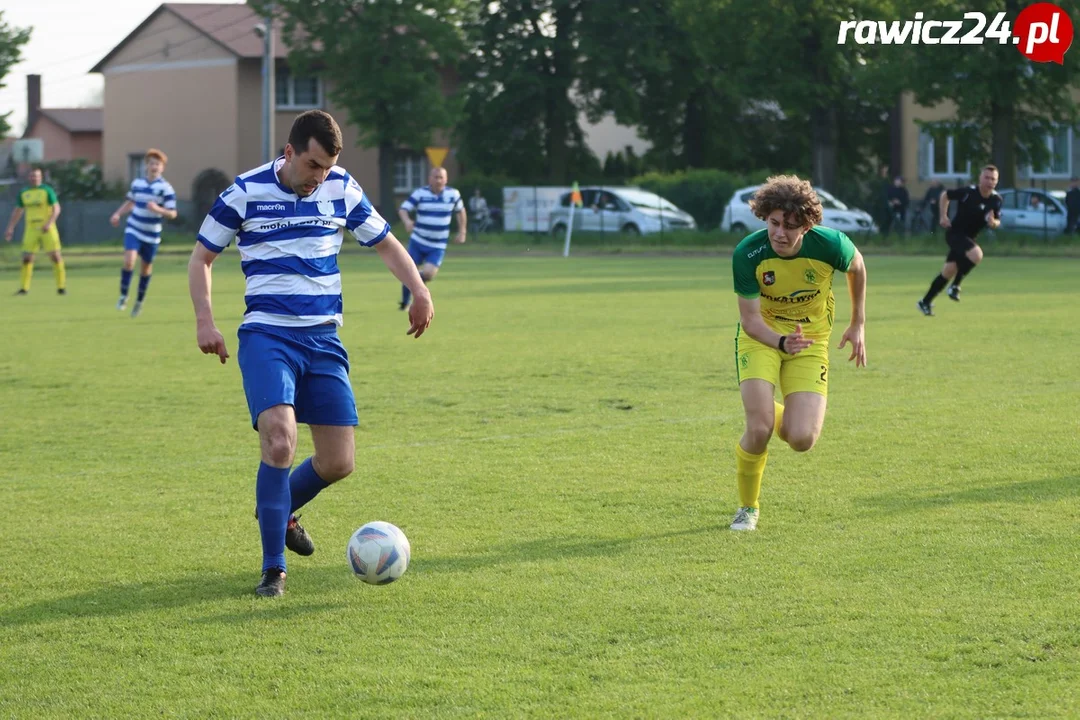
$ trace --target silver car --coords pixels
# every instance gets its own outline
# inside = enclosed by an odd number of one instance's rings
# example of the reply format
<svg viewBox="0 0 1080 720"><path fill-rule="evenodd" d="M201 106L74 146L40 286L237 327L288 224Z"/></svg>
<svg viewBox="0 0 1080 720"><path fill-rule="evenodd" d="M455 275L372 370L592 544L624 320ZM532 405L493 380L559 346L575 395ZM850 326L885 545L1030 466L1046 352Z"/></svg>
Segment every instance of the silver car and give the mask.
<svg viewBox="0 0 1080 720"><path fill-rule="evenodd" d="M682 230L690 230L698 228L694 218L657 194L636 188L620 187L616 188L586 187L581 189L583 206L574 210L574 230L589 232L618 232L636 235ZM560 199L559 205L550 212L549 231L556 237L564 237L569 221L570 193L565 193Z"/></svg>
<svg viewBox="0 0 1080 720"><path fill-rule="evenodd" d="M1036 189L1006 189L997 191L1002 197L1001 230L1025 234L1041 234L1054 235L1062 233L1065 229L1067 221L1067 211L1063 200L1052 193Z"/></svg>

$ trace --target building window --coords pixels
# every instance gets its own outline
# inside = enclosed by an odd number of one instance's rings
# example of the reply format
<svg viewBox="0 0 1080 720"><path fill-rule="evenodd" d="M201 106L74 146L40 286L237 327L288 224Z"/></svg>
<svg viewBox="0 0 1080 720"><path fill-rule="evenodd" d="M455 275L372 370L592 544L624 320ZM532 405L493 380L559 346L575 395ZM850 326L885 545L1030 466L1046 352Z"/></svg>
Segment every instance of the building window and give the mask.
<svg viewBox="0 0 1080 720"><path fill-rule="evenodd" d="M282 68L277 73L275 80L276 103L277 109L296 110L319 108L322 104L322 91L321 80L318 76L296 75Z"/></svg>
<svg viewBox="0 0 1080 720"><path fill-rule="evenodd" d="M145 177L146 172L145 161L145 152L140 153L128 153L128 180L129 184L138 178Z"/></svg>
<svg viewBox="0 0 1080 720"><path fill-rule="evenodd" d="M930 128L922 130L927 139L927 175L931 177L950 178L966 178L970 176L971 163L967 153L954 135L950 134L947 130Z"/></svg>
<svg viewBox="0 0 1080 720"><path fill-rule="evenodd" d="M1028 175L1033 178L1047 179L1056 178L1069 178L1072 174L1072 128L1067 126L1056 128L1044 136L1045 147L1049 158L1038 168L1028 168Z"/></svg>
<svg viewBox="0 0 1080 720"><path fill-rule="evenodd" d="M395 159L394 190L398 193L410 193L415 189L427 183L428 165L426 157L422 154L413 153L405 151L399 151Z"/></svg>

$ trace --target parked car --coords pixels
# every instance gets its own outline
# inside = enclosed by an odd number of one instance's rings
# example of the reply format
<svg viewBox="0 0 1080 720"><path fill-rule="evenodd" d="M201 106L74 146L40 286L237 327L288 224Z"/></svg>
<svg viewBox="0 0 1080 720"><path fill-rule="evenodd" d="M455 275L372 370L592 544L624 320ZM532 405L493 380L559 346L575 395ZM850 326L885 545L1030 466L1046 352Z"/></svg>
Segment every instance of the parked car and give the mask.
<svg viewBox="0 0 1080 720"><path fill-rule="evenodd" d="M850 208L822 188L814 188L823 206L823 225L850 234L860 233L864 234L880 232L870 213L856 208ZM721 231L737 233L748 233L765 227L765 223L754 215L749 205L750 200L760 186L753 186L740 189L736 191L725 209L720 227Z"/></svg>
<svg viewBox="0 0 1080 720"><path fill-rule="evenodd" d="M690 230L698 228L694 218L657 194L637 188L627 187L581 187L583 206L574 210L574 227L575 231L598 232L619 232L636 235L678 230ZM549 229L552 234L560 237L566 234L569 218L571 192L561 195L558 206L550 212Z"/></svg>
<svg viewBox="0 0 1080 720"><path fill-rule="evenodd" d="M1067 210L1060 192L1044 191L1037 189L999 189L998 193L1002 196L1001 230L1030 234L1060 234L1065 230L1067 219Z"/></svg>

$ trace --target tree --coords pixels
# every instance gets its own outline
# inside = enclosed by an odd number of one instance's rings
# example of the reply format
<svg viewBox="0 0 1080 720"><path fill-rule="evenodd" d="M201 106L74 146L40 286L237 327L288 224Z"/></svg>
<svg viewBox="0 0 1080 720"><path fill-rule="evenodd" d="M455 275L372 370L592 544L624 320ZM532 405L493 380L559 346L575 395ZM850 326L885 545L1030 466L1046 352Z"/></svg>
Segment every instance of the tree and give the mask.
<svg viewBox="0 0 1080 720"><path fill-rule="evenodd" d="M465 50L460 26L461 16L458 0L417 0L407 3L366 0L272 0L274 14L283 21L283 35L289 47L289 66L319 73L328 80L330 98L345 109L349 120L358 130L361 146L379 149L379 195L383 213L389 212L394 202L394 174L397 149L403 146L421 148L430 144L436 132L453 128L459 113L456 68ZM265 0L257 4L261 13L268 9Z"/></svg>
<svg viewBox="0 0 1080 720"><path fill-rule="evenodd" d="M808 167L816 185L836 189L842 172L855 172L877 148L879 137L867 132L895 103L895 99L863 94L861 77L867 70L865 46L836 43L840 21L854 18L889 18L895 16L892 0L850 0L845 4L827 0L807 0L797 3L780 0L677 0L675 8L704 63L736 79L740 97L753 101L752 107L777 110L773 122L774 131L765 138L777 138L775 131L785 129L806 139L801 155L789 153L779 167ZM745 121L746 104L735 108L738 119ZM733 56L727 41L734 34L737 53ZM792 143L790 150L798 153L801 149Z"/></svg>
<svg viewBox="0 0 1080 720"><path fill-rule="evenodd" d="M22 56L22 47L30 40L32 28L16 28L9 25L3 20L3 12L0 10L0 90L5 86L3 81L10 69L20 61ZM11 129L7 119L10 115L11 111L0 115L0 138L6 137Z"/></svg>
<svg viewBox="0 0 1080 720"><path fill-rule="evenodd" d="M466 88L465 119L459 130L464 156L484 173L506 173L511 167L523 182L565 183L579 175L599 175L600 163L586 147L578 120L578 109L570 92L578 76L580 62L579 33L584 0L509 0L479 6L467 25L472 50L465 73L469 80Z"/></svg>
<svg viewBox="0 0 1080 720"><path fill-rule="evenodd" d="M579 46L582 57L580 83L590 120L595 121L610 111L621 124L635 126L652 142L651 159L665 170L693 167L730 165L732 145L722 128L738 106L739 83L721 67L738 57L738 37L725 36L721 49L706 62L693 43L693 37L667 0L646 0L628 5L620 0L591 0L583 12ZM612 23L617 16L622 22Z"/></svg>

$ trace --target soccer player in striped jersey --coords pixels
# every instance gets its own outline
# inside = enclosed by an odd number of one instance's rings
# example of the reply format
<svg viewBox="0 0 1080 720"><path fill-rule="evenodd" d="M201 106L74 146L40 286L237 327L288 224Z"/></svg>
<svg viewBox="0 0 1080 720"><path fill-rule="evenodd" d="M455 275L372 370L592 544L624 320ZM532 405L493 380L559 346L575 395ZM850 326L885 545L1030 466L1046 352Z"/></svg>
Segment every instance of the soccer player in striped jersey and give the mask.
<svg viewBox="0 0 1080 720"><path fill-rule="evenodd" d="M456 215L458 230L453 241L463 244L466 240L467 218L460 192L447 186L448 176L445 168L437 167L429 172L429 185L417 189L401 204L398 214L410 236L408 252L414 261L425 284L434 279L443 261L450 235L450 227L452 216ZM404 310L408 307L410 299L409 287L403 286L399 309ZM415 212L415 223L409 215Z"/></svg>
<svg viewBox="0 0 1080 720"><path fill-rule="evenodd" d="M142 259L137 298L130 316L137 317L140 313L151 277L153 261L161 241L162 218L175 219L177 215L175 190L162 176L168 159L164 152L152 148L145 155L146 177L135 179L131 185L125 201L110 218L111 225L117 227L122 216L130 211L124 233L124 255L120 287L120 297L117 303L117 310L125 310L136 256Z"/></svg>
<svg viewBox="0 0 1080 720"><path fill-rule="evenodd" d="M261 461L256 478L256 511L263 549L262 578L255 593L270 598L284 593L286 569L285 548L309 556L315 548L306 531L296 522L295 512L328 486L354 471L354 428L359 422L349 375L349 358L336 330L342 323L342 291L337 259L345 230L366 247L373 247L389 270L415 294L408 333L418 338L429 327L433 314L432 300L411 259L350 173L335 164L342 147L341 129L328 113L311 109L295 118L282 158L240 175L218 198L203 223L189 265L189 287L195 311L198 347L206 354L216 354L223 364L229 356L224 339L214 322L211 305L211 264L235 238L246 280L246 311L238 332L238 359L252 424L260 435ZM297 423L309 424L315 452L291 472L297 441Z"/></svg>

